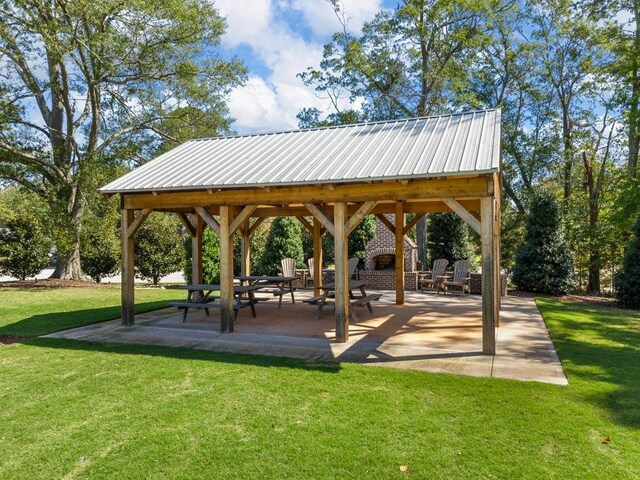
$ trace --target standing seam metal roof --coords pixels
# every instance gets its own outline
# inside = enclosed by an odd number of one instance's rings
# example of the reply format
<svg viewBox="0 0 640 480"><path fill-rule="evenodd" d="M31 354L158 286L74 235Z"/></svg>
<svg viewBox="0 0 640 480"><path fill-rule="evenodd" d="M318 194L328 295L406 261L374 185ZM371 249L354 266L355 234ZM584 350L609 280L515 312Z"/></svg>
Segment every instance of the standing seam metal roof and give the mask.
<svg viewBox="0 0 640 480"><path fill-rule="evenodd" d="M500 168L500 131L501 113L498 108L443 116L417 118L251 135L199 139L188 141L101 188L102 193L121 193L168 190L192 190L210 188L230 188L338 183L394 179L424 178L497 172Z"/></svg>

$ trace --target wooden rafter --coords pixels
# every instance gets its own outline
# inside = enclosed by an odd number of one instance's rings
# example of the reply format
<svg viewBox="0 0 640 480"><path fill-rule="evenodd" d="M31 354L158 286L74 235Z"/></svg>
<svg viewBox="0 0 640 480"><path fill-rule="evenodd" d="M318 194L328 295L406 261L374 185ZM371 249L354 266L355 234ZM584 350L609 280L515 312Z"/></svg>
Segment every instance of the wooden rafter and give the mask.
<svg viewBox="0 0 640 480"><path fill-rule="evenodd" d="M254 204L252 205L248 205L243 208L235 218L231 224L229 230L229 234L232 235L243 225L246 220L248 220L251 215L258 206Z"/></svg>
<svg viewBox="0 0 640 480"><path fill-rule="evenodd" d="M443 198L442 201L452 210L474 229L478 234L482 234L481 227L481 222L480 222L456 200L452 198Z"/></svg>
<svg viewBox="0 0 640 480"><path fill-rule="evenodd" d="M128 227L126 232L127 238L131 238L142 224L144 221L153 210L152 208L147 208L140 211L135 217L132 223Z"/></svg>
<svg viewBox="0 0 640 480"><path fill-rule="evenodd" d="M301 216L296 216L297 220L310 232L313 233L313 226L307 221L305 217Z"/></svg>
<svg viewBox="0 0 640 480"><path fill-rule="evenodd" d="M406 235L425 215L424 213L419 213L421 214L416 214L412 220L404 226L404 234Z"/></svg>
<svg viewBox="0 0 640 480"><path fill-rule="evenodd" d="M185 228L190 234L193 238L196 234L196 228L188 217L185 213L177 213L178 216Z"/></svg>
<svg viewBox="0 0 640 480"><path fill-rule="evenodd" d="M311 214L326 228L328 232L334 235L334 225L332 221L315 205L311 203L305 203L304 205Z"/></svg>
<svg viewBox="0 0 640 480"><path fill-rule="evenodd" d="M363 203L353 215L348 220L345 225L345 232L348 236L358 224L363 220L366 215L370 213L377 204L377 201L368 201Z"/></svg>
<svg viewBox="0 0 640 480"><path fill-rule="evenodd" d="M266 219L266 217L258 217L249 228L248 231L249 237L253 236L253 235L257 229Z"/></svg>
<svg viewBox="0 0 640 480"><path fill-rule="evenodd" d="M389 221L385 215L381 214L376 214L376 217L393 233L395 233L395 226Z"/></svg>
<svg viewBox="0 0 640 480"><path fill-rule="evenodd" d="M209 226L217 233L220 234L220 225L207 210L203 207L195 207L195 210L205 222Z"/></svg>

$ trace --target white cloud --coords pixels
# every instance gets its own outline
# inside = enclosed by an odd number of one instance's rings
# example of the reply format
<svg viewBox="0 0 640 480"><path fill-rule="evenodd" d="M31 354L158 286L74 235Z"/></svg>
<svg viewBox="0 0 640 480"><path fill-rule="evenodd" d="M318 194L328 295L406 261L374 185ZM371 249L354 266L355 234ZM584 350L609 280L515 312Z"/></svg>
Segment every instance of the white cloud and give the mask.
<svg viewBox="0 0 640 480"><path fill-rule="evenodd" d="M238 9L238 2L233 0L217 0L215 4L221 14L227 18L228 28L222 40L227 47L234 48L242 44L248 45L259 60L271 71L267 78L251 75L246 85L235 90L230 97L230 113L236 120L233 125L241 133L297 128L296 114L303 108L314 107L328 112L332 109L327 99L319 99L312 87L306 87L296 75L312 66L317 66L321 60L323 44L330 40L329 35L342 27L326 1L318 0L310 1L294 0L248 0ZM346 5L347 16L351 17L350 27L359 29L364 21L370 19L380 8L380 0L347 0ZM306 39L290 29L285 19L275 14L289 8L300 11L309 28L317 37Z"/></svg>
<svg viewBox="0 0 640 480"><path fill-rule="evenodd" d="M338 31L342 30L342 25L328 1L317 0L313 1L305 0L292 0L291 4L292 8L301 12L306 22L316 35L329 36ZM346 20L348 30L352 32L359 32L365 22L371 20L377 12L382 9L382 0L340 0L340 17Z"/></svg>

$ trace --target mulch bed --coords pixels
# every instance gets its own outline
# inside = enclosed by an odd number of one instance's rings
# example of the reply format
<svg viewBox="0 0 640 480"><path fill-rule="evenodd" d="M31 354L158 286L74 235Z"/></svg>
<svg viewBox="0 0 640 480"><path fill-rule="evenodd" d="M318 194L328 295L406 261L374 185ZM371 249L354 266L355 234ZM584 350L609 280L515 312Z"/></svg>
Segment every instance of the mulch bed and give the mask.
<svg viewBox="0 0 640 480"><path fill-rule="evenodd" d="M73 280L51 279L42 279L38 280L12 281L0 282L0 288L38 289L59 288L100 288L108 286L108 284L101 284L88 280Z"/></svg>
<svg viewBox="0 0 640 480"><path fill-rule="evenodd" d="M17 343L25 340L29 337L23 336L1 335L0 336L0 346L15 343Z"/></svg>

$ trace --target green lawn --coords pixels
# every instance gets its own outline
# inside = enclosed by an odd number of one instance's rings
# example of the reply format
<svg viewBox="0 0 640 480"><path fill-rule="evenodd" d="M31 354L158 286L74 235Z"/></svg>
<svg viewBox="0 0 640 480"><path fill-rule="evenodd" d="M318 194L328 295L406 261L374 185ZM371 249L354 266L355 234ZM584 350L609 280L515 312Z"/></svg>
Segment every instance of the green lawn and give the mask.
<svg viewBox="0 0 640 480"><path fill-rule="evenodd" d="M42 338L0 348L0 478L366 478L640 478L640 313L545 300L539 301L570 380L568 387L492 379L430 374L346 364L321 364L294 360L222 354L148 346L110 345ZM47 314L43 311L89 310L90 298L64 308L62 296L44 291L39 314L59 327L69 313ZM26 327L33 312L15 307L12 320ZM40 331L47 328L41 321L34 323Z"/></svg>
<svg viewBox="0 0 640 480"><path fill-rule="evenodd" d="M0 335L36 336L120 317L120 286L106 286L98 288L54 288L32 289L0 288ZM184 300L184 293L176 290L155 288L137 288L135 292L136 312L141 313L164 307L169 300Z"/></svg>

